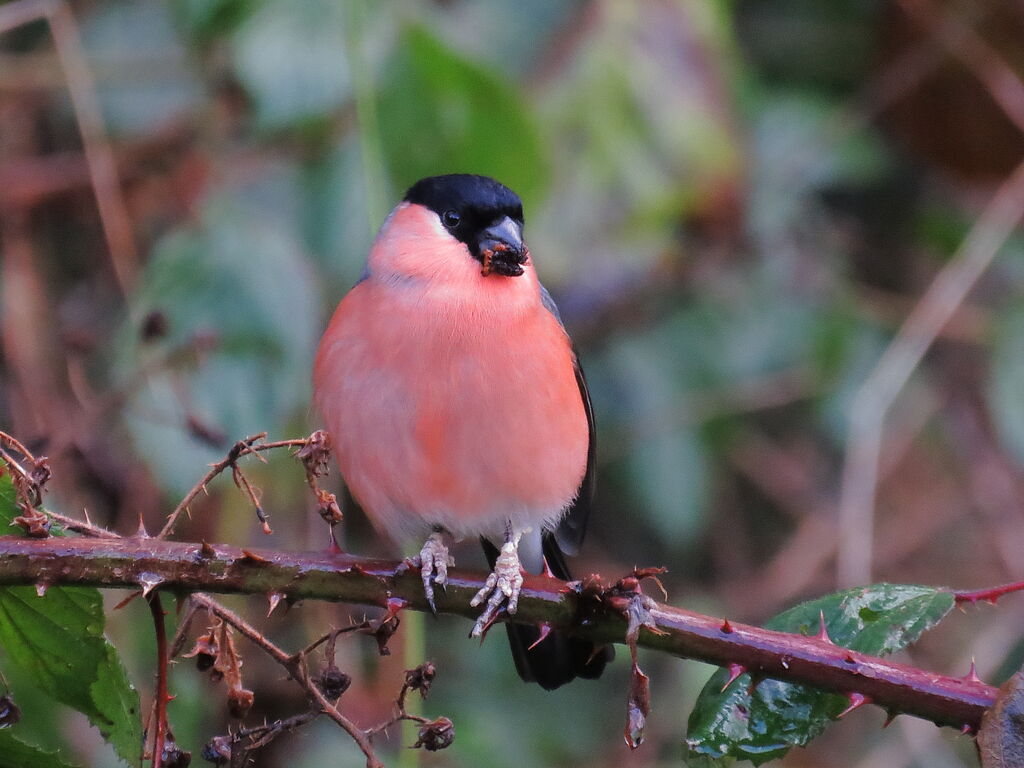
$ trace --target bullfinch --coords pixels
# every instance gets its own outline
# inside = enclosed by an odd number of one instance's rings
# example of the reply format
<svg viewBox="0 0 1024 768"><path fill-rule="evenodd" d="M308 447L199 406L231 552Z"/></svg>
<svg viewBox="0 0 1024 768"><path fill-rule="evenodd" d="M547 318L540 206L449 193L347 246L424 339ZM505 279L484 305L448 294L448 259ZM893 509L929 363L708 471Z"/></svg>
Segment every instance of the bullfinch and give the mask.
<svg viewBox="0 0 1024 768"><path fill-rule="evenodd" d="M515 614L525 571L571 579L564 555L577 553L583 539L595 481L595 435L593 415L585 379L554 302L540 283L523 237L523 206L517 194L491 178L466 173L426 178L414 184L386 219L372 247L363 276L339 304L320 343L314 370L315 402L329 432L344 483L378 530L394 539L424 542L413 561L420 570L426 597L433 608L435 585L443 587L450 564L449 544L468 536L479 536L493 571L471 604L484 606L471 634L478 637L501 611ZM551 690L577 677L597 678L607 662L607 651L554 632L543 639L535 626L506 624L517 668L522 677Z"/></svg>

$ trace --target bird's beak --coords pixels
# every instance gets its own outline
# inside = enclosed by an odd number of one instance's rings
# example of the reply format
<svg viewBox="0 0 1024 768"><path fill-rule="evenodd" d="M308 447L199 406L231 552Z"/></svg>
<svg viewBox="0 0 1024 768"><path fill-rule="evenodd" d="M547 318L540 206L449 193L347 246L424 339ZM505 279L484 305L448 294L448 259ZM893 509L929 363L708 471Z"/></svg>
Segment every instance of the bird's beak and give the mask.
<svg viewBox="0 0 1024 768"><path fill-rule="evenodd" d="M483 231L480 235L478 250L483 267L482 274L486 276L492 272L506 276L518 276L524 273L523 265L527 263L529 257L523 243L521 224L507 216Z"/></svg>

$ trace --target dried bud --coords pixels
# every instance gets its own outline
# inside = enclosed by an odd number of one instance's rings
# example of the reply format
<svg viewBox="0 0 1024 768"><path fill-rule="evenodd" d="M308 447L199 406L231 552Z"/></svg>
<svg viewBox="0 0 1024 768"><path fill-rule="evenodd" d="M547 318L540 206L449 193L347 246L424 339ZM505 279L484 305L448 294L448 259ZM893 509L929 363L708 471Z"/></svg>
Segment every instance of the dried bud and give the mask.
<svg viewBox="0 0 1024 768"><path fill-rule="evenodd" d="M422 698L426 698L429 692L430 687L436 674L436 668L434 664L428 661L411 670L406 670L405 681L405 685L412 690L419 691Z"/></svg>
<svg viewBox="0 0 1024 768"><path fill-rule="evenodd" d="M251 708L254 702L254 695L252 691L242 688L230 690L228 696L228 706L229 712L233 718L241 719L245 717Z"/></svg>
<svg viewBox="0 0 1024 768"><path fill-rule="evenodd" d="M18 723L21 719L21 712L10 694L6 694L0 697L0 729L9 727Z"/></svg>
<svg viewBox="0 0 1024 768"><path fill-rule="evenodd" d="M317 491L318 505L318 512L325 521L332 526L342 522L343 515L337 502L336 495L333 493L318 489Z"/></svg>
<svg viewBox="0 0 1024 768"><path fill-rule="evenodd" d="M195 657L197 669L202 672L209 670L214 666L219 650L214 632L210 632L197 638L194 647L189 653L185 654L185 658L190 658ZM219 680L222 674L216 679Z"/></svg>
<svg viewBox="0 0 1024 768"><path fill-rule="evenodd" d="M169 327L167 316L161 310L152 310L144 319L140 331L140 335L143 342L150 343L163 337L167 334Z"/></svg>
<svg viewBox="0 0 1024 768"><path fill-rule="evenodd" d="M13 518L12 524L22 527L28 536L34 538L46 538L50 535L51 521L48 517L37 510L31 509L24 515Z"/></svg>
<svg viewBox="0 0 1024 768"><path fill-rule="evenodd" d="M332 664L324 669L320 675L315 681L317 687L321 692L329 701L333 702L340 698L350 686L351 680L349 675L339 670L336 666Z"/></svg>
<svg viewBox="0 0 1024 768"><path fill-rule="evenodd" d="M329 434L322 430L317 430L310 435L305 444L295 452L295 456L302 462L306 470L307 479L311 481L328 473L331 446Z"/></svg>
<svg viewBox="0 0 1024 768"><path fill-rule="evenodd" d="M590 574L577 582L579 592L584 598L589 597L599 599L606 590L608 588L599 574Z"/></svg>
<svg viewBox="0 0 1024 768"><path fill-rule="evenodd" d="M377 642L378 646L379 655L384 656L390 655L390 650L387 645L390 639L397 631L400 624L400 619L396 615L391 618L382 622L373 629L371 631Z"/></svg>
<svg viewBox="0 0 1024 768"><path fill-rule="evenodd" d="M413 748L423 748L429 751L436 751L447 748L454 742L454 725L448 717L441 717L433 721L423 724L419 729L417 741L413 744Z"/></svg>
<svg viewBox="0 0 1024 768"><path fill-rule="evenodd" d="M49 463L49 459L44 456L37 457L29 473L29 477L36 487L39 494L41 494L43 488L52 476L52 472Z"/></svg>
<svg viewBox="0 0 1024 768"><path fill-rule="evenodd" d="M187 768L191 761L191 753L181 749L172 741L168 741L165 745L162 754L161 765L165 768Z"/></svg>
<svg viewBox="0 0 1024 768"><path fill-rule="evenodd" d="M231 742L228 736L215 736L203 748L201 755L203 759L215 765L227 765L231 759L232 751Z"/></svg>

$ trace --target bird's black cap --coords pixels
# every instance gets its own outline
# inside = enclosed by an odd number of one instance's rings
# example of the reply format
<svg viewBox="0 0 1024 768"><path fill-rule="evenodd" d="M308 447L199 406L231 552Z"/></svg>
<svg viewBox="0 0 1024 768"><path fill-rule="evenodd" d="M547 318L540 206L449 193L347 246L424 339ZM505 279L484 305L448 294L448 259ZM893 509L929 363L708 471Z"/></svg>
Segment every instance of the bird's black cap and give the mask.
<svg viewBox="0 0 1024 768"><path fill-rule="evenodd" d="M489 177L471 174L450 174L422 179L409 188L404 198L407 202L423 205L441 215L448 211L454 211L464 217L468 217L481 226L485 226L504 216L523 222L522 202L517 194L499 182Z"/></svg>

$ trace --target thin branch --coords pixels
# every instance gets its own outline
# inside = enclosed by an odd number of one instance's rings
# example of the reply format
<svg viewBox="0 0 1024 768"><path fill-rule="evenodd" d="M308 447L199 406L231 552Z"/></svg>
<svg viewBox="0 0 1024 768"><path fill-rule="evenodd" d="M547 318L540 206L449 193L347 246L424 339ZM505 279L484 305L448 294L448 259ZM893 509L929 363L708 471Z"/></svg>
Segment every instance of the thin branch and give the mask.
<svg viewBox="0 0 1024 768"><path fill-rule="evenodd" d="M247 496L256 508L258 516L262 513L259 503L247 479L236 470L237 461L244 456L284 447L302 447L308 444L310 438L302 438L282 440L265 443L260 442L266 437L266 432L261 432L238 441L229 451L224 459L212 465L209 471L204 476L185 496L170 514L165 524L156 538L163 539L170 535L182 513L186 512L189 506L200 493L205 493L207 484L228 468L232 468L236 484L246 492ZM261 523L267 527L266 520L260 516Z"/></svg>
<svg viewBox="0 0 1024 768"><path fill-rule="evenodd" d="M400 563L341 555L256 551L149 539L11 538L0 538L0 585L70 584L137 589L141 583L158 584L162 590L268 594L278 592L292 599L323 599L384 607L392 599L404 600L412 610L429 611L418 573L400 569ZM946 725L978 727L983 712L995 701L996 689L978 681L939 675L835 646L817 639L734 623L655 603L651 610L658 632L641 630L638 645L719 665L739 664L755 675L808 684L837 692L862 694L881 706ZM627 624L623 614L603 601L581 599L564 582L544 577L527 576L515 622L544 624L598 643L624 642ZM192 596L306 681L306 689L330 717L347 729L357 731L309 681L293 657L270 643L253 627L203 595ZM476 619L476 612L468 603L484 582L484 575L453 568L445 592L437 596L438 611ZM587 622L579 621L585 609Z"/></svg>
<svg viewBox="0 0 1024 768"><path fill-rule="evenodd" d="M323 713L332 719L349 734L363 752L366 759L367 768L384 768L376 756L368 733L360 728L338 711L335 705L330 702L310 679L305 668L305 656L301 654L289 654L266 638L261 632L233 612L204 595L193 595L193 601L224 621L257 646L288 671L292 678L298 682Z"/></svg>
<svg viewBox="0 0 1024 768"><path fill-rule="evenodd" d="M857 394L851 407L840 497L837 578L840 586L870 582L873 532L873 517L883 433L887 415L893 403L937 336L1014 230L1024 213L1024 166L1022 162L999 189L950 261L938 274L896 335Z"/></svg>
<svg viewBox="0 0 1024 768"><path fill-rule="evenodd" d="M1008 594L1024 591L1024 582L1015 582L995 587L969 591L958 591L953 594L957 603L965 603L974 604L978 602L988 602L994 604L1002 597Z"/></svg>

